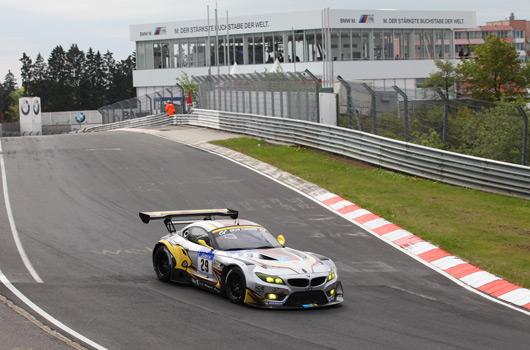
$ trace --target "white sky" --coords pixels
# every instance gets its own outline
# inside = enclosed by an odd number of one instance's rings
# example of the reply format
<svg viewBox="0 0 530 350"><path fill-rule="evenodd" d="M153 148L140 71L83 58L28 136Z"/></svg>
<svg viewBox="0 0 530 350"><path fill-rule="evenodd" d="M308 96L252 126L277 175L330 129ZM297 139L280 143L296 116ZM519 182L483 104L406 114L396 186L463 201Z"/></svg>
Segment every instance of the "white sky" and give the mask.
<svg viewBox="0 0 530 350"><path fill-rule="evenodd" d="M103 53L109 50L117 61L124 59L135 50L134 43L129 40L129 26L137 24L203 19L207 18L207 5L210 5L210 18L213 18L213 11L216 6L215 0L184 1L180 0L40 0L0 0L0 84L9 70L14 74L20 87L20 59L24 51L34 62L38 52L47 60L52 49L60 44L66 52L73 43L86 53L90 47ZM305 10L336 9L366 10L385 9L435 11L477 11L476 23L481 26L487 21L503 20L510 12L514 12L516 19L530 20L530 7L526 1L520 0L493 1L489 0L452 0L434 1L418 0L384 1L374 0L361 5L350 0L259 0L217 0L219 17L225 17L227 10L229 16L240 16Z"/></svg>

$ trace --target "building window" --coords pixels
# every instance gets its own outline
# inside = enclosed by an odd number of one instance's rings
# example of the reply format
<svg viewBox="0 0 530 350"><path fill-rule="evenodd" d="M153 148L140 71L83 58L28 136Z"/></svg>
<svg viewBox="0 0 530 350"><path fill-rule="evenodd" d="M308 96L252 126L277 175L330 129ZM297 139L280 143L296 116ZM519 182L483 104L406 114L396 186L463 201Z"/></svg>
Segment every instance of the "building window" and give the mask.
<svg viewBox="0 0 530 350"><path fill-rule="evenodd" d="M295 54L294 60L298 62L299 61L306 61L305 57L305 51L304 47L305 47L304 43L305 43L304 37L305 37L304 31L299 30L301 31L295 31L295 49L294 56Z"/></svg>
<svg viewBox="0 0 530 350"><path fill-rule="evenodd" d="M274 33L274 60L278 59L280 63L281 62L284 62L284 47L283 32L279 32L281 33Z"/></svg>
<svg viewBox="0 0 530 350"><path fill-rule="evenodd" d="M145 42L137 42L136 49L136 69L139 70L147 69L146 65L145 64Z"/></svg>
<svg viewBox="0 0 530 350"><path fill-rule="evenodd" d="M347 29L341 31L340 38L341 53L340 58L342 60L351 60L352 58L352 47L350 31L351 30Z"/></svg>
<svg viewBox="0 0 530 350"><path fill-rule="evenodd" d="M196 57L197 66L201 67L205 67L207 62L206 57L206 38L198 38L197 42L196 51L195 55Z"/></svg>

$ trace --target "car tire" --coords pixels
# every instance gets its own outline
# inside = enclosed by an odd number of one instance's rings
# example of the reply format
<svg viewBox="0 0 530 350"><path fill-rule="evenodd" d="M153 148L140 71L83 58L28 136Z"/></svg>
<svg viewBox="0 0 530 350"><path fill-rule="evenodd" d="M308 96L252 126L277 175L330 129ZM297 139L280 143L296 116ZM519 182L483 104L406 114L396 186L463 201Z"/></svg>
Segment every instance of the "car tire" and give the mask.
<svg viewBox="0 0 530 350"><path fill-rule="evenodd" d="M160 246L156 251L154 255L153 262L155 272L157 276L161 281L168 282L170 281L172 265L172 261L171 254L165 246Z"/></svg>
<svg viewBox="0 0 530 350"><path fill-rule="evenodd" d="M226 275L225 280L224 286L225 286L224 290L227 296L232 303L239 304L243 304L245 298L246 292L246 280L243 272L239 267L235 267L230 269Z"/></svg>

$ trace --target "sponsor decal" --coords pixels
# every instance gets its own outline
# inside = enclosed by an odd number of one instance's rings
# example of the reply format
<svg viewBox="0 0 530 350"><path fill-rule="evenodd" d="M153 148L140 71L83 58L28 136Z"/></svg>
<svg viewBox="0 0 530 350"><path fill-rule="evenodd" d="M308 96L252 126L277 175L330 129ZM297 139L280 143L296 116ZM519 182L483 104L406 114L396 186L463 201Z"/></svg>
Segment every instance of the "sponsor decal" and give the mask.
<svg viewBox="0 0 530 350"><path fill-rule="evenodd" d="M199 252L197 258L197 272L198 272L210 278L213 278L213 263L214 255L213 253Z"/></svg>
<svg viewBox="0 0 530 350"><path fill-rule="evenodd" d="M166 27L156 27L154 33L154 35L165 35L166 33Z"/></svg>
<svg viewBox="0 0 530 350"><path fill-rule="evenodd" d="M372 13L371 15L367 14L362 14L360 18L359 23L374 23L374 16Z"/></svg>
<svg viewBox="0 0 530 350"><path fill-rule="evenodd" d="M265 301L265 305L271 305L280 306L284 305L284 302L280 301Z"/></svg>
<svg viewBox="0 0 530 350"><path fill-rule="evenodd" d="M316 307L319 305L317 304L303 304L302 306L305 308L309 308Z"/></svg>

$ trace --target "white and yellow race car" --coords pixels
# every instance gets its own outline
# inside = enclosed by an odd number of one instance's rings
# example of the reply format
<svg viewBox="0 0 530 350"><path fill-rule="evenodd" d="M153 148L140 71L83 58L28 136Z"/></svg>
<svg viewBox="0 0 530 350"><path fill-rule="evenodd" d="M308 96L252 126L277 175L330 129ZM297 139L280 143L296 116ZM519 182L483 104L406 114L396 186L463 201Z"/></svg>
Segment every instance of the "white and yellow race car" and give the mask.
<svg viewBox="0 0 530 350"><path fill-rule="evenodd" d="M282 234L276 238L262 226L250 221L238 219L238 212L230 209L195 210L140 212L140 218L145 224L155 219L163 219L169 233L156 244L153 250L153 264L157 277L164 282L190 283L199 287L227 296L233 303L250 305L265 308L310 308L334 305L343 302L343 289L338 277L337 269L333 261L326 257L285 247ZM176 230L175 225L186 225L180 230ZM228 217L223 219L215 219L215 217Z"/></svg>

